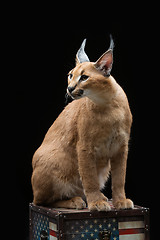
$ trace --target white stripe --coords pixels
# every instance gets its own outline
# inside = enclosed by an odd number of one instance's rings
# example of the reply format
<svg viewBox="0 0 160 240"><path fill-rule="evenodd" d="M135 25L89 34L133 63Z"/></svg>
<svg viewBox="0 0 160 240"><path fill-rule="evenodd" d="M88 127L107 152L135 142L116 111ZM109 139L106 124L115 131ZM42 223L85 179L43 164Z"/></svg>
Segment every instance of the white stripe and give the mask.
<svg viewBox="0 0 160 240"><path fill-rule="evenodd" d="M49 240L57 240L57 237L51 236L51 234Z"/></svg>
<svg viewBox="0 0 160 240"><path fill-rule="evenodd" d="M81 77L81 76L82 75L78 76L76 80L77 82L78 84L78 82Z"/></svg>
<svg viewBox="0 0 160 240"><path fill-rule="evenodd" d="M51 222L49 222L49 229L54 230L52 231L57 231L57 224L55 224Z"/></svg>
<svg viewBox="0 0 160 240"><path fill-rule="evenodd" d="M118 228L121 229L137 228L144 228L144 222L142 221L130 221L128 222L119 222L118 224Z"/></svg>
<svg viewBox="0 0 160 240"><path fill-rule="evenodd" d="M142 234L136 234L122 235L119 236L119 240L145 240L145 236L144 233L140 233Z"/></svg>

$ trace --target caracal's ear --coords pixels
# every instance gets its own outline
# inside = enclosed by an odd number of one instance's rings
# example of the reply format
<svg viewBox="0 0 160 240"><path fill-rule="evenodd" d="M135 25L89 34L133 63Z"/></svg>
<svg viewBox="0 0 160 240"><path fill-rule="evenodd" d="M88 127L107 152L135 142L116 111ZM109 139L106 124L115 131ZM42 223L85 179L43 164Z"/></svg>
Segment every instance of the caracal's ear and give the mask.
<svg viewBox="0 0 160 240"><path fill-rule="evenodd" d="M113 59L113 52L114 44L111 34L110 37L110 46L108 50L95 62L94 66L100 71L101 71L104 76L110 76L110 73L112 69Z"/></svg>
<svg viewBox="0 0 160 240"><path fill-rule="evenodd" d="M86 39L84 39L79 50L78 51L76 55L76 65L81 63L84 62L89 62L90 61L87 55L84 50L86 42Z"/></svg>

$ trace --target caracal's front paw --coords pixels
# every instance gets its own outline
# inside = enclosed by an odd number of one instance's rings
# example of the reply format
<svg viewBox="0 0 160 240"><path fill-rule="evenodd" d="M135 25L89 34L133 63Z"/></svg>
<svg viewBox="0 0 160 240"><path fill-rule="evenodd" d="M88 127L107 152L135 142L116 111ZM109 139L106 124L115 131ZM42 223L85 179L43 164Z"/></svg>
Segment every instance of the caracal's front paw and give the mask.
<svg viewBox="0 0 160 240"><path fill-rule="evenodd" d="M86 206L86 204L81 197L75 197L71 199L70 200L70 208L81 209L85 208Z"/></svg>
<svg viewBox="0 0 160 240"><path fill-rule="evenodd" d="M99 200L88 203L88 207L90 211L110 211L111 209L111 208L108 202L102 199L103 200Z"/></svg>
<svg viewBox="0 0 160 240"><path fill-rule="evenodd" d="M114 207L119 210L120 209L133 209L134 207L134 206L133 202L129 199L122 199L124 200L119 200L114 202L113 200L113 203Z"/></svg>

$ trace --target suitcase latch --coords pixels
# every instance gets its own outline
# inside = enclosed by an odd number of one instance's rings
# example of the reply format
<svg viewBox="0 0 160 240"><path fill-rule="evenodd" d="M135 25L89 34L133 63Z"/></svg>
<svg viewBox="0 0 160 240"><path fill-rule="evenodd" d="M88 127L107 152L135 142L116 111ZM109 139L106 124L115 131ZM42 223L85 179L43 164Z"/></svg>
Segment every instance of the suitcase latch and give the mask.
<svg viewBox="0 0 160 240"><path fill-rule="evenodd" d="M40 233L40 240L48 240L48 235L47 231L42 230Z"/></svg>
<svg viewBox="0 0 160 240"><path fill-rule="evenodd" d="M100 238L100 240L110 240L111 234L111 232L107 230L102 231L104 232L100 232L99 236Z"/></svg>

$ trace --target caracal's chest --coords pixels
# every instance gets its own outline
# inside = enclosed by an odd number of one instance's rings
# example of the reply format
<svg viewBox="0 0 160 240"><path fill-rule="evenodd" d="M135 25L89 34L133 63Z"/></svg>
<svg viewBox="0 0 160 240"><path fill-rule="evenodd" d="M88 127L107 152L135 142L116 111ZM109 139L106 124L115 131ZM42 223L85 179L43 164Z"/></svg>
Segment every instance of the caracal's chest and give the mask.
<svg viewBox="0 0 160 240"><path fill-rule="evenodd" d="M101 129L101 124L99 125L99 129L100 135L99 133L96 139L95 137L94 144L94 150L97 158L107 157L109 158L116 154L122 145L126 142L128 142L128 139L129 137L125 129L124 124L124 117L123 112L114 118L113 119L109 119L109 121L103 122L103 126Z"/></svg>
<svg viewBox="0 0 160 240"><path fill-rule="evenodd" d="M119 128L112 128L110 132L106 132L106 136L100 139L98 139L95 141L94 148L95 153L98 158L104 157L108 157L109 158L113 156L113 155L117 153L120 148L126 140L126 134L123 129Z"/></svg>

